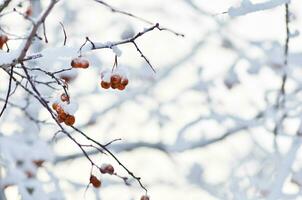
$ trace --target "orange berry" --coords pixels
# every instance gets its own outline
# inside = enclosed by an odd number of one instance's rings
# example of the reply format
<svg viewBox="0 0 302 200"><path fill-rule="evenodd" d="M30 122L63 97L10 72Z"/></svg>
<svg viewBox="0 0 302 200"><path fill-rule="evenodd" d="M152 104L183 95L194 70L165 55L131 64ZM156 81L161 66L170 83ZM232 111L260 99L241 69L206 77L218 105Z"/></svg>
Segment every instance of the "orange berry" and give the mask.
<svg viewBox="0 0 302 200"><path fill-rule="evenodd" d="M59 105L57 103L53 103L52 106L53 109L56 110L57 110L57 109Z"/></svg>
<svg viewBox="0 0 302 200"><path fill-rule="evenodd" d="M119 84L121 81L121 77L118 75L112 75L111 78L111 83L114 84Z"/></svg>
<svg viewBox="0 0 302 200"><path fill-rule="evenodd" d="M81 68L88 68L89 67L89 63L88 60L82 59L80 63L81 63Z"/></svg>
<svg viewBox="0 0 302 200"><path fill-rule="evenodd" d="M81 58L74 58L73 60L72 58L71 65L73 68L87 68L89 67L89 63L88 60Z"/></svg>
<svg viewBox="0 0 302 200"><path fill-rule="evenodd" d="M141 196L140 200L150 200L149 196L145 195Z"/></svg>
<svg viewBox="0 0 302 200"><path fill-rule="evenodd" d="M71 115L67 115L67 116L64 122L65 122L66 125L71 126L75 123L75 117Z"/></svg>
<svg viewBox="0 0 302 200"><path fill-rule="evenodd" d="M58 114L58 115L65 114L65 112L61 106L59 105L58 104L56 111Z"/></svg>
<svg viewBox="0 0 302 200"><path fill-rule="evenodd" d="M70 98L69 100L69 96L64 93L61 95L61 99L63 102L67 102L65 101L69 102Z"/></svg>
<svg viewBox="0 0 302 200"><path fill-rule="evenodd" d="M58 118L59 122L62 122L66 120L68 116L65 112L61 112L60 114L59 112Z"/></svg>
<svg viewBox="0 0 302 200"><path fill-rule="evenodd" d="M105 89L109 89L111 85L112 84L104 81L101 81L101 87Z"/></svg>
<svg viewBox="0 0 302 200"><path fill-rule="evenodd" d="M72 58L71 65L73 68L79 68L80 67L80 63L78 58L74 58L73 60Z"/></svg>
<svg viewBox="0 0 302 200"><path fill-rule="evenodd" d="M98 178L93 175L91 175L90 178L90 182L95 188L99 188L101 185L101 181L97 179Z"/></svg>

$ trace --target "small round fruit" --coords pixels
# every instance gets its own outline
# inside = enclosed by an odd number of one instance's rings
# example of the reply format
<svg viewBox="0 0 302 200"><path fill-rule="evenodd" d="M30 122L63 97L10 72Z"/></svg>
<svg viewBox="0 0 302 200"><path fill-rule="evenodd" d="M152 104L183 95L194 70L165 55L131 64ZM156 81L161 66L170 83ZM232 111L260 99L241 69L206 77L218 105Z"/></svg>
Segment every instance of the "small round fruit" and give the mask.
<svg viewBox="0 0 302 200"><path fill-rule="evenodd" d="M8 37L5 35L0 35L0 49L2 49L3 45L8 41Z"/></svg>
<svg viewBox="0 0 302 200"><path fill-rule="evenodd" d="M58 114L58 115L62 115L66 114L63 108L59 105L58 104L56 111Z"/></svg>
<svg viewBox="0 0 302 200"><path fill-rule="evenodd" d="M73 60L72 58L71 65L73 68L87 68L89 67L89 63L88 60L81 58L74 58Z"/></svg>
<svg viewBox="0 0 302 200"><path fill-rule="evenodd" d="M62 122L66 120L68 116L65 112L61 112L58 114L58 118L59 122Z"/></svg>
<svg viewBox="0 0 302 200"><path fill-rule="evenodd" d="M127 86L129 82L130 81L126 78L124 78L121 80L121 84L125 86Z"/></svg>
<svg viewBox="0 0 302 200"><path fill-rule="evenodd" d="M57 103L53 103L52 106L53 109L56 110L57 110L59 105Z"/></svg>
<svg viewBox="0 0 302 200"><path fill-rule="evenodd" d="M104 81L101 81L101 87L105 89L109 89L111 85L112 84Z"/></svg>
<svg viewBox="0 0 302 200"><path fill-rule="evenodd" d="M69 96L64 93L61 95L61 100L64 102L69 102L70 98L69 100Z"/></svg>
<svg viewBox="0 0 302 200"><path fill-rule="evenodd" d="M82 59L80 60L81 68L88 68L89 67L89 63L88 60L84 59Z"/></svg>
<svg viewBox="0 0 302 200"><path fill-rule="evenodd" d="M119 84L121 81L121 77L120 76L115 74L116 75L112 75L110 81L111 79L111 83L114 84Z"/></svg>
<svg viewBox="0 0 302 200"><path fill-rule="evenodd" d="M118 83L111 83L111 88L113 89L117 89L120 84Z"/></svg>
<svg viewBox="0 0 302 200"><path fill-rule="evenodd" d="M141 196L140 200L150 200L149 196L145 195Z"/></svg>
<svg viewBox="0 0 302 200"><path fill-rule="evenodd" d="M66 125L71 126L75 123L75 117L71 115L67 115L67 116L64 122L65 122Z"/></svg>
<svg viewBox="0 0 302 200"><path fill-rule="evenodd" d="M57 119L59 123L65 122L64 121L64 120L58 116L57 115Z"/></svg>
<svg viewBox="0 0 302 200"><path fill-rule="evenodd" d="M98 178L93 175L91 175L90 178L90 182L95 188L99 188L101 185L101 181L97 179Z"/></svg>
<svg viewBox="0 0 302 200"><path fill-rule="evenodd" d="M101 166L100 171L101 173L106 174L111 174L111 176L114 172L114 167L110 164L105 164Z"/></svg>
<svg viewBox="0 0 302 200"><path fill-rule="evenodd" d="M125 88L125 86L121 84L119 85L118 85L117 89L122 90L126 89Z"/></svg>

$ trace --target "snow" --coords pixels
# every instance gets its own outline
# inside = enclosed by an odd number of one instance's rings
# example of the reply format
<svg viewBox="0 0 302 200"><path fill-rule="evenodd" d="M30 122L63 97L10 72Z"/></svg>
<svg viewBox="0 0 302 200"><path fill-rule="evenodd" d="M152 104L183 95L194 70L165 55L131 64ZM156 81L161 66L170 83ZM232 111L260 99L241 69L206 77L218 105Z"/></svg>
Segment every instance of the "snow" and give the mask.
<svg viewBox="0 0 302 200"><path fill-rule="evenodd" d="M230 7L228 11L229 16L233 17L237 17L239 16L248 14L254 12L261 11L273 8L290 2L290 0L270 0L260 3L256 3L254 4L252 3L248 0L243 0L239 6L237 7Z"/></svg>
<svg viewBox="0 0 302 200"><path fill-rule="evenodd" d="M15 60L19 54L19 51L13 51L7 52L0 49L0 66L5 64L9 64L13 62L14 58Z"/></svg>
<svg viewBox="0 0 302 200"><path fill-rule="evenodd" d="M113 52L114 52L117 57L120 57L122 55L122 51L116 46L114 46L111 48Z"/></svg>
<svg viewBox="0 0 302 200"><path fill-rule="evenodd" d="M65 112L66 113L72 115L74 115L78 109L78 104L74 102L70 101L72 102L68 103L64 102L60 104L62 107L62 108Z"/></svg>
<svg viewBox="0 0 302 200"><path fill-rule="evenodd" d="M110 83L111 77L111 71L107 69L102 71L101 70L100 76L101 74L101 78L104 82L109 83Z"/></svg>
<svg viewBox="0 0 302 200"><path fill-rule="evenodd" d="M127 68L127 67L119 65L117 68L116 67L113 73L114 74L120 75L120 76L124 78L128 78L129 76L129 72Z"/></svg>
<svg viewBox="0 0 302 200"><path fill-rule="evenodd" d="M23 199L30 200L37 200L43 198L47 195L41 190L41 183L36 179L29 178L29 174L36 175L38 168L33 162L35 160L43 160L49 162L51 162L54 158L52 150L50 148L44 141L37 138L33 135L30 137L27 135L20 133L16 133L10 136L0 137L0 150L2 158L5 162L6 173L2 179L0 179L0 187L12 185L17 185L21 194ZM33 195L29 195L27 188L32 188L34 191Z"/></svg>
<svg viewBox="0 0 302 200"><path fill-rule="evenodd" d="M128 25L124 30L121 35L121 39L125 40L131 38L135 35L135 32L132 26L130 25Z"/></svg>

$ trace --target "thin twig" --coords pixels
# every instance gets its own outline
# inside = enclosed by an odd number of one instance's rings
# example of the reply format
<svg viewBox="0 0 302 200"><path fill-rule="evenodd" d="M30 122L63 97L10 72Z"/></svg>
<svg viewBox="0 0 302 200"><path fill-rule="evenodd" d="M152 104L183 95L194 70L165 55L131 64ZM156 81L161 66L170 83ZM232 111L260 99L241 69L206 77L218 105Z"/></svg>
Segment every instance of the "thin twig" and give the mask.
<svg viewBox="0 0 302 200"><path fill-rule="evenodd" d="M0 117L2 116L7 106L9 100L12 84L13 74L14 70L13 72L13 68L12 66L10 72L9 83L8 88L5 100L4 105L0 113Z"/></svg>
<svg viewBox="0 0 302 200"><path fill-rule="evenodd" d="M64 35L64 39L63 46L65 46L67 41L67 36L65 28L62 22L60 22L60 24L63 30Z"/></svg>

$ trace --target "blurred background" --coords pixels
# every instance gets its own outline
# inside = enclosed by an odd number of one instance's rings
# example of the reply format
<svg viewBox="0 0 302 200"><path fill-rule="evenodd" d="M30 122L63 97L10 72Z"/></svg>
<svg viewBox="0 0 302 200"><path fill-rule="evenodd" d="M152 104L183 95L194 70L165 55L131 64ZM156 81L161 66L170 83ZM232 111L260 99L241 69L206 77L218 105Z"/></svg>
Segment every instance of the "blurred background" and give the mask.
<svg viewBox="0 0 302 200"><path fill-rule="evenodd" d="M300 147L295 136L301 120L301 88L302 40L298 33L301 31L301 1L292 0L289 7L291 13L288 74L286 106L282 111L273 107L282 81L284 55L285 29L285 12L284 5L271 9L252 13L238 17L231 17L226 13L229 8L240 4L240 0L167 0L163 1L159 0L108 0L107 3L114 7L131 13L185 35L181 37L167 31L154 30L137 39L137 44L154 67L157 73L153 72L131 43L119 46L122 54L118 59L119 66L127 68L129 72L129 84L124 91L106 90L100 87L100 72L107 69L111 70L114 60L114 52L106 49L83 52L83 56L89 60L91 65L88 69L73 72L76 77L69 85L69 92L72 99L78 103L75 126L94 139L104 144L118 138L123 139L108 146L126 166L138 176L148 189L151 199L198 200L205 199L299 199L302 182ZM59 134L53 139L56 127L42 107L33 102L27 109L37 117L50 123L37 127L35 123L26 119L23 112L10 107L0 120L0 130L3 138L16 134L37 137L48 145L52 156L37 173L37 179L43 182L45 191L54 190L50 183L50 173L56 181L65 199L115 199L124 200L139 199L144 192L134 180L130 187L116 177L102 176L103 187L99 189L90 188L85 192L89 179L91 166L78 147L66 136ZM31 53L43 51L51 57L38 59L29 64L51 71L68 67L71 59L77 56L75 49L79 49L86 37L95 42L120 41L151 26L140 20L114 12L93 0L80 0L66 1L60 0L45 22L47 32L48 44L37 42ZM13 12L0 18L0 26L8 32L24 36L32 25L17 13ZM111 157L87 148L94 161L111 163L122 177L128 175ZM8 200L19 199L18 186L7 187L5 191ZM11 50L18 48L22 40L17 39L8 42ZM45 97L53 98L59 92L43 88ZM64 36L60 22L64 24L67 35L67 51L63 47ZM32 3L45 9L50 1L36 1ZM21 102L24 98L20 90L11 101ZM0 92L2 99L7 89L7 84L0 84ZM24 12L30 2L22 0L23 5L17 9ZM16 6L20 1L14 1L7 9L6 13ZM0 73L0 81L8 80L7 74ZM74 137L84 142L83 138L71 130ZM273 131L280 127L280 134L276 138ZM276 198L270 196L276 187L278 189ZM280 116L287 116L280 122ZM36 151L44 151L41 146ZM7 148L3 141L2 148ZM265 2L257 0L252 3ZM33 16L41 14L33 12Z"/></svg>

